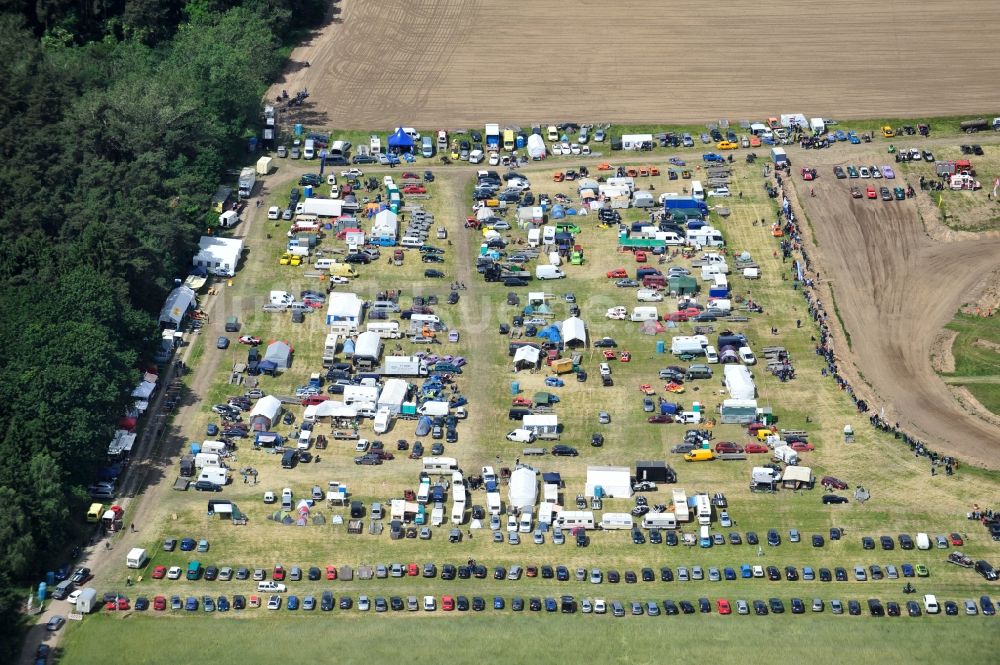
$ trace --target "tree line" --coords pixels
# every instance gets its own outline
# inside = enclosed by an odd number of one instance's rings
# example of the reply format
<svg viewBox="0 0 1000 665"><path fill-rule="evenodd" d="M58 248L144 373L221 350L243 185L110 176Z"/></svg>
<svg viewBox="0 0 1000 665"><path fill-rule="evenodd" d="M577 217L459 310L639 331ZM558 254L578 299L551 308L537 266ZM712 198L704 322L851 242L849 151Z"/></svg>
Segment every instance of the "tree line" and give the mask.
<svg viewBox="0 0 1000 665"><path fill-rule="evenodd" d="M15 592L68 558L87 502L85 489L105 462L107 445L158 336L156 317L175 277L186 275L199 235L205 231L209 198L234 167L246 160L246 137L258 126L262 95L281 70L283 48L324 17L323 0L12 0L0 14L0 79L5 85L0 100L0 376L0 614L0 625L15 626L23 594ZM0 661L10 661L18 645L15 631L0 631Z"/></svg>

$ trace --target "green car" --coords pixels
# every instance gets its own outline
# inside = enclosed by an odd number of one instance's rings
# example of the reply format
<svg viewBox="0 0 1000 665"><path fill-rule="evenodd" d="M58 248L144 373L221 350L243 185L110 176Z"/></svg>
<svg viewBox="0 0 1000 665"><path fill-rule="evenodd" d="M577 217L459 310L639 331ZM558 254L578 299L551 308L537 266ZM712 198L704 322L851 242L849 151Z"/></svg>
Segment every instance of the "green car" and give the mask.
<svg viewBox="0 0 1000 665"><path fill-rule="evenodd" d="M917 577L925 577L929 576L929 572L927 567L923 564L917 564L915 567Z"/></svg>
<svg viewBox="0 0 1000 665"><path fill-rule="evenodd" d="M905 200L905 190L901 187L896 187L893 189L896 200Z"/></svg>
<svg viewBox="0 0 1000 665"><path fill-rule="evenodd" d="M858 171L854 165L848 165L847 170L849 178L858 178L859 176Z"/></svg>

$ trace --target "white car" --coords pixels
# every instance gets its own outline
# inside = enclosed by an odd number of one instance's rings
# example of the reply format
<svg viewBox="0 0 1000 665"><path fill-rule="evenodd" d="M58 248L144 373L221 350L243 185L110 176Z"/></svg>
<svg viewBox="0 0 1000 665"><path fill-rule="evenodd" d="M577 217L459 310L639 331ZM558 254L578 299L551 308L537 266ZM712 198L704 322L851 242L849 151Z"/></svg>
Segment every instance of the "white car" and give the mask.
<svg viewBox="0 0 1000 665"><path fill-rule="evenodd" d="M339 198L340 194L340 188L338 184L331 184L330 194L331 198Z"/></svg>
<svg viewBox="0 0 1000 665"><path fill-rule="evenodd" d="M279 206L271 206L268 210L267 217L271 220L275 220L279 219L281 212Z"/></svg>
<svg viewBox="0 0 1000 665"><path fill-rule="evenodd" d="M83 589L76 589L65 598L66 602L71 605L75 607L77 600L83 592Z"/></svg>
<svg viewBox="0 0 1000 665"><path fill-rule="evenodd" d="M605 599L595 599L593 605L594 613L599 614L605 614L607 610L606 603Z"/></svg>
<svg viewBox="0 0 1000 665"><path fill-rule="evenodd" d="M591 155L591 149L589 145L583 145L581 148L581 154L585 156Z"/></svg>
<svg viewBox="0 0 1000 665"><path fill-rule="evenodd" d="M720 520L720 525L727 528L732 526L732 522L730 517L727 511L721 511L719 516Z"/></svg>
<svg viewBox="0 0 1000 665"><path fill-rule="evenodd" d="M609 308L606 314L606 318L614 320L625 320L627 317L627 309L621 305L617 307Z"/></svg>
<svg viewBox="0 0 1000 665"><path fill-rule="evenodd" d="M563 154L561 146L557 143L553 143L550 148L551 154L557 156Z"/></svg>
<svg viewBox="0 0 1000 665"><path fill-rule="evenodd" d="M281 606L281 597L276 595L272 595L268 600L267 607L268 610L279 610Z"/></svg>
<svg viewBox="0 0 1000 665"><path fill-rule="evenodd" d="M178 566L171 566L167 572L167 578L172 580L176 580L180 578L182 574L182 569Z"/></svg>
<svg viewBox="0 0 1000 665"><path fill-rule="evenodd" d="M611 376L611 369L609 363L604 362L599 364L600 376Z"/></svg>
<svg viewBox="0 0 1000 665"><path fill-rule="evenodd" d="M730 197L731 195L730 190L726 187L723 186L709 191L707 195L710 197Z"/></svg>
<svg viewBox="0 0 1000 665"><path fill-rule="evenodd" d="M492 225L493 230L500 231L510 230L511 228L510 224L505 221L498 221Z"/></svg>
<svg viewBox="0 0 1000 665"><path fill-rule="evenodd" d="M266 504L272 504L276 502L276 494L272 491L266 491L263 496L263 502Z"/></svg>
<svg viewBox="0 0 1000 665"><path fill-rule="evenodd" d="M753 353L749 347L739 347L738 352L739 357L741 361L745 364L750 365L756 364L756 359Z"/></svg>
<svg viewBox="0 0 1000 665"><path fill-rule="evenodd" d="M570 150L571 154L575 155L579 155L581 154L581 150L580 145L576 143L572 143L570 147Z"/></svg>
<svg viewBox="0 0 1000 665"><path fill-rule="evenodd" d="M329 279L330 283L335 284L350 284L350 279L346 277L338 276L331 276Z"/></svg>
<svg viewBox="0 0 1000 665"><path fill-rule="evenodd" d="M494 166L499 165L500 161L499 154L495 151L491 151L489 155L488 161L489 165Z"/></svg>
<svg viewBox="0 0 1000 665"><path fill-rule="evenodd" d="M370 602L369 598L365 595L360 595L358 601L358 610L365 612L370 610Z"/></svg>
<svg viewBox="0 0 1000 665"><path fill-rule="evenodd" d="M332 186L332 185L336 184L336 176L334 173L330 173L327 177L327 184Z"/></svg>
<svg viewBox="0 0 1000 665"><path fill-rule="evenodd" d="M432 612L436 610L436 597L429 595L423 597L423 607L425 611Z"/></svg>
<svg viewBox="0 0 1000 665"><path fill-rule="evenodd" d="M754 565L752 569L753 577L756 578L764 578L764 571L763 566L759 565Z"/></svg>
<svg viewBox="0 0 1000 665"><path fill-rule="evenodd" d="M859 177L864 179L871 178L871 172L868 167L863 166L858 168Z"/></svg>
<svg viewBox="0 0 1000 665"><path fill-rule="evenodd" d="M356 168L352 168L347 170L342 171L340 175L343 177L354 178L363 176L363 170Z"/></svg>
<svg viewBox="0 0 1000 665"><path fill-rule="evenodd" d="M571 154L571 147L568 141L563 141L559 144L562 151L562 154L567 155Z"/></svg>

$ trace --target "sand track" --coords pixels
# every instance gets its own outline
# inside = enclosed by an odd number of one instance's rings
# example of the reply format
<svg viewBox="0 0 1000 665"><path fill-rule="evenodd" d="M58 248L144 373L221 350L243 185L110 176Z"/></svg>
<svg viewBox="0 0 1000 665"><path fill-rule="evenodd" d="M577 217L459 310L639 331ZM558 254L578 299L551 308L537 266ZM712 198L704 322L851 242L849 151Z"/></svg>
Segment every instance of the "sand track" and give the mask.
<svg viewBox="0 0 1000 665"><path fill-rule="evenodd" d="M945 242L932 239L926 232L912 200L887 202L850 198L847 181L833 179L830 167L837 162L835 153L810 153L809 159L822 173L813 186L817 197L809 198L807 184L793 177L800 201L804 204L818 247L811 250L820 267L822 280L833 291L840 314L851 337L851 353L842 339L837 346L838 357L853 360L858 376L875 391L873 406L885 406L887 419L900 422L906 430L929 441L932 448L996 469L1000 463L996 455L1000 428L966 411L931 367L931 350L943 327L964 302L985 286L981 277L994 267L1000 247L1000 236L984 237ZM884 158L873 155L869 163L884 163ZM803 153L796 151L792 158L806 159ZM833 305L825 298L830 313Z"/></svg>

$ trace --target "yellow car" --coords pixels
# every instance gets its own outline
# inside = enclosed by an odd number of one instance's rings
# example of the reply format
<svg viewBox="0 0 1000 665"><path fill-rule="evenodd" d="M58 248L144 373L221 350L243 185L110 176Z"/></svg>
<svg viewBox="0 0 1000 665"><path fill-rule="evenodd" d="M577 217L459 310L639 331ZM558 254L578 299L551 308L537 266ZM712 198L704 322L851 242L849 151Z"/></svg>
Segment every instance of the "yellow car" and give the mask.
<svg viewBox="0 0 1000 665"><path fill-rule="evenodd" d="M881 131L884 138L890 138L895 136L895 132L891 126L886 125L881 127Z"/></svg>
<svg viewBox="0 0 1000 665"><path fill-rule="evenodd" d="M289 253L284 253L279 259L279 265L289 265L292 257Z"/></svg>
<svg viewBox="0 0 1000 665"><path fill-rule="evenodd" d="M721 141L716 144L717 149L722 150L734 150L739 147L738 143L729 141Z"/></svg>
<svg viewBox="0 0 1000 665"><path fill-rule="evenodd" d="M301 265L302 261L302 260L301 256L297 255L292 255L290 259L290 263L289 265L293 266L297 266Z"/></svg>

